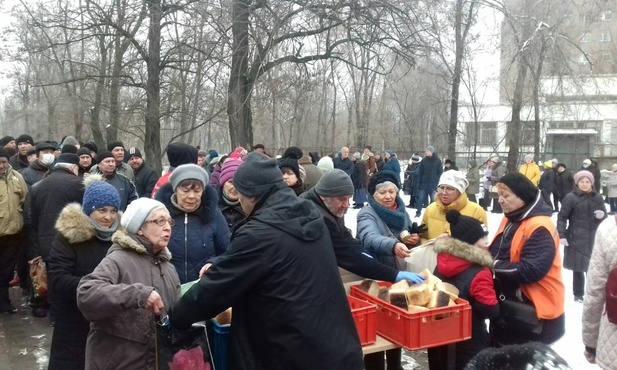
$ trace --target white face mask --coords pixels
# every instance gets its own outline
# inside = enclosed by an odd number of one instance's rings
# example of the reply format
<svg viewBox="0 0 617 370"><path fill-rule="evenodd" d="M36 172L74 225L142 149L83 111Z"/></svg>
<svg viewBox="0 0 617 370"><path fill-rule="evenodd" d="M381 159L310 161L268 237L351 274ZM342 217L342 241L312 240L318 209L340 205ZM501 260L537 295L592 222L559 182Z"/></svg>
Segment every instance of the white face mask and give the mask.
<svg viewBox="0 0 617 370"><path fill-rule="evenodd" d="M44 153L43 156L42 161L41 159L42 164L48 167L54 163L55 159L55 158L54 154L50 153Z"/></svg>

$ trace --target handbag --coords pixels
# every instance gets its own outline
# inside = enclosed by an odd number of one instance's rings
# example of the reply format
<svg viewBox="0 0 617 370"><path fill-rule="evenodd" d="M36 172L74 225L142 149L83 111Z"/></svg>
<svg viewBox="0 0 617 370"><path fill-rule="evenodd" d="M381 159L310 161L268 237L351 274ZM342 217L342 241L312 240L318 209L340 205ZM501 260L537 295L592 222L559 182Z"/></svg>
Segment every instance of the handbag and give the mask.
<svg viewBox="0 0 617 370"><path fill-rule="evenodd" d="M542 332L543 326L543 320L537 317L537 313L535 308L532 304L515 299L507 298L502 293L499 297L500 311L499 315L491 324L495 326L495 329L507 333L532 334L538 335Z"/></svg>
<svg viewBox="0 0 617 370"><path fill-rule="evenodd" d="M35 299L43 299L47 297L47 289L48 291L46 265L41 256L39 256L27 262L29 263L30 269L29 273L31 278L33 295Z"/></svg>

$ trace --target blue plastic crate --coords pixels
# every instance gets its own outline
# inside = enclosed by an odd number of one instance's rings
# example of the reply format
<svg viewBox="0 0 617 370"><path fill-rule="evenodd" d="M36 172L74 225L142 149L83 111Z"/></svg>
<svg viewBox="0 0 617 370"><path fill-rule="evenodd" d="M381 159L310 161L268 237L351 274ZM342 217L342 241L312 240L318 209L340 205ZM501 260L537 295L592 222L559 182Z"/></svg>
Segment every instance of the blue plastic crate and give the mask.
<svg viewBox="0 0 617 370"><path fill-rule="evenodd" d="M214 365L216 370L227 370L228 366L228 358L229 336L231 325L229 324L225 325L221 325L213 319L211 319L211 328L212 330L211 335L212 354Z"/></svg>

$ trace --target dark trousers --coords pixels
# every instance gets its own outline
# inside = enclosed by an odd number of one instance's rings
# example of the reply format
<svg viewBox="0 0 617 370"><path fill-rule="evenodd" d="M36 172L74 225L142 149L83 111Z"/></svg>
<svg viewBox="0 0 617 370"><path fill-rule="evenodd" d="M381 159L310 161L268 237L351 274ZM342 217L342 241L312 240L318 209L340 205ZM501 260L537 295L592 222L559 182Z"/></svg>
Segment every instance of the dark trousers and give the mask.
<svg viewBox="0 0 617 370"><path fill-rule="evenodd" d="M541 190L541 196L545 203L548 204L553 210L553 204L551 200L551 194L549 191L545 190Z"/></svg>
<svg viewBox="0 0 617 370"><path fill-rule="evenodd" d="M503 211L498 201L498 198L492 198L492 208L491 212L494 213L502 213Z"/></svg>
<svg viewBox="0 0 617 370"><path fill-rule="evenodd" d="M429 191L420 189L418 193L417 208L417 213L421 212L423 208L425 208L435 200L435 191ZM429 201L427 202L427 197Z"/></svg>
<svg viewBox="0 0 617 370"><path fill-rule="evenodd" d="M20 239L20 245L17 257L16 266L17 273L20 280L20 287L25 290L29 290L30 285L29 280L29 270L27 250L27 246L26 239L23 235Z"/></svg>
<svg viewBox="0 0 617 370"><path fill-rule="evenodd" d="M468 194L468 200L472 202L477 203L476 194Z"/></svg>
<svg viewBox="0 0 617 370"><path fill-rule="evenodd" d="M402 348L397 348L385 351L385 362L384 359L384 352L378 352L370 354L365 355L364 360L365 370L402 370L401 363ZM385 363L387 360L387 368Z"/></svg>
<svg viewBox="0 0 617 370"><path fill-rule="evenodd" d="M553 192L554 208L554 212L559 212L560 204L560 199L558 196L557 192Z"/></svg>
<svg viewBox="0 0 617 370"><path fill-rule="evenodd" d="M608 198L610 207L610 212L613 213L617 213L617 198Z"/></svg>
<svg viewBox="0 0 617 370"><path fill-rule="evenodd" d="M0 237L0 298L4 300L8 300L8 296L9 282L14 278L15 265L19 249L21 245L21 234L15 234ZM1 303L9 303L7 302L0 302Z"/></svg>
<svg viewBox="0 0 617 370"><path fill-rule="evenodd" d="M584 296L585 286L585 272L573 271L573 292L574 296L578 296L582 297Z"/></svg>

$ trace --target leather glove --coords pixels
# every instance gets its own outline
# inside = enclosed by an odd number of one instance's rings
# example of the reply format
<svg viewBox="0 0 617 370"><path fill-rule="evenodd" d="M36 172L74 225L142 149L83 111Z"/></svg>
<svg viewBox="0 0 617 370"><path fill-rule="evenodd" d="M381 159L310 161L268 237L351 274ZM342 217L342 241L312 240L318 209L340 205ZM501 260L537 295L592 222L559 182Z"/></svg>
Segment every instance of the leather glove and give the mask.
<svg viewBox="0 0 617 370"><path fill-rule="evenodd" d="M402 280L406 280L410 283L417 284L424 282L425 278L424 276L416 273L405 271L399 271L396 277L396 282L398 282Z"/></svg>
<svg viewBox="0 0 617 370"><path fill-rule="evenodd" d="M424 224L418 226L416 222L413 222L410 231L409 229L410 234L419 234L426 233L427 231L427 226Z"/></svg>
<svg viewBox="0 0 617 370"><path fill-rule="evenodd" d="M598 210L594 211L594 214L596 218L597 219L601 220L602 219L605 217L605 212L601 210Z"/></svg>
<svg viewBox="0 0 617 370"><path fill-rule="evenodd" d="M596 349L585 346L584 356L589 363L594 364L597 362L595 360L596 356Z"/></svg>
<svg viewBox="0 0 617 370"><path fill-rule="evenodd" d="M561 238L560 240L560 244L564 246L568 246L569 244L566 238Z"/></svg>

